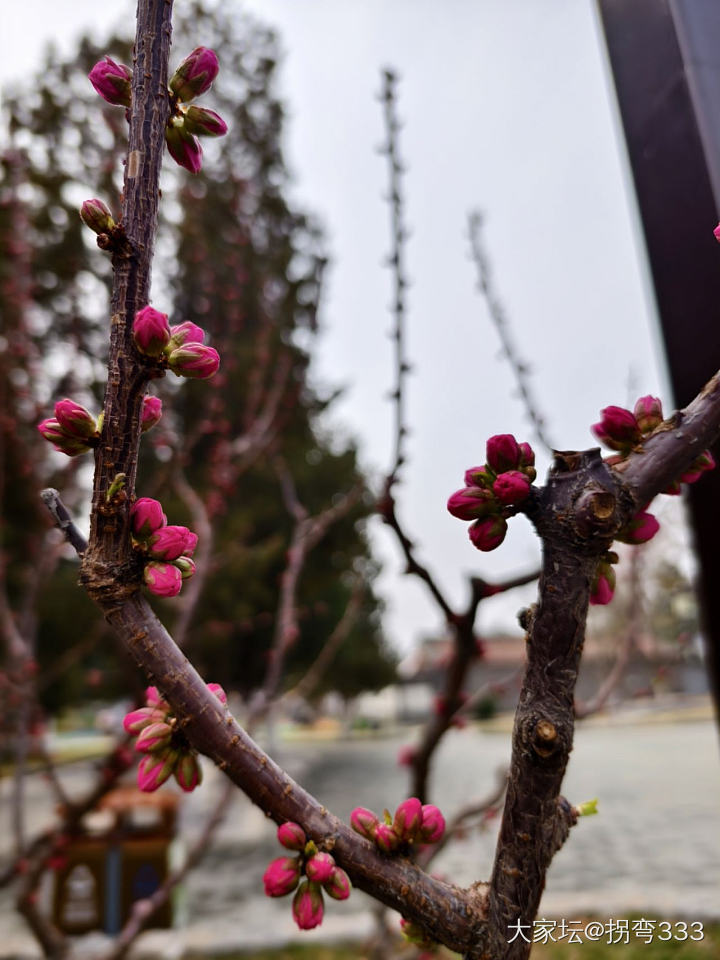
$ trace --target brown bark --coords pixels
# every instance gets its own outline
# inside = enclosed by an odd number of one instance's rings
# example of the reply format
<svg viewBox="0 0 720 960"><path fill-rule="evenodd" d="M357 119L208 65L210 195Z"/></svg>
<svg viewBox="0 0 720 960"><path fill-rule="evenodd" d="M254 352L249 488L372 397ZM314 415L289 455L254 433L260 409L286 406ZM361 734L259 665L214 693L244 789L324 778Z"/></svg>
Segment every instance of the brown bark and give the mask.
<svg viewBox="0 0 720 960"><path fill-rule="evenodd" d="M95 453L95 470L89 547L83 559L81 579L92 596L124 597L138 588L139 570L131 549L128 501L133 494L136 476L142 402L149 379L162 374L159 365L140 356L132 340L132 322L137 311L148 304L159 201L158 185L164 147L164 129L171 110L167 85L172 5L171 0L139 0L134 54L128 154L125 167L122 219L125 241L113 254L113 284L111 306L110 350L102 435ZM108 489L118 475L125 475L124 488L108 502Z"/></svg>

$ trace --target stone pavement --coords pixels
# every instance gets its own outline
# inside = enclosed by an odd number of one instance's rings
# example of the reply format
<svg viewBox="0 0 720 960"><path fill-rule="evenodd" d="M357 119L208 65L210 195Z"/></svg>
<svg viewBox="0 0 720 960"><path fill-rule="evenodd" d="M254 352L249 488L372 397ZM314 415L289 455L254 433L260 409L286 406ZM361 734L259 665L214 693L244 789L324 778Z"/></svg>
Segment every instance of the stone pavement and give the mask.
<svg viewBox="0 0 720 960"><path fill-rule="evenodd" d="M720 764L716 729L710 721L666 725L591 724L578 728L564 793L574 804L598 796L600 816L582 819L552 864L540 914L560 918L592 913L603 919L633 912L691 920L720 919ZM282 853L274 838L274 826L238 794L202 865L185 882L178 907L183 927L172 932L148 932L140 939L135 957L180 957L188 950L222 952L295 940L300 936L290 917L290 897L272 901L262 895L262 874L268 861ZM346 820L353 806L392 807L407 794L406 773L395 765L397 750L409 737L400 738L285 744L278 757L327 807ZM446 812L491 788L496 768L507 762L510 747L507 733L484 733L473 728L449 734L436 760L433 800ZM436 863L436 869L462 885L489 876L497 826L496 820L488 830L449 846ZM356 891L347 902L329 904L322 928L301 936L303 941L363 938L373 929L368 898ZM4 891L0 900L0 958L19 960L39 956ZM207 783L187 799L182 814L183 831L190 835L198 828L218 786L216 771L208 769ZM32 782L29 806L36 825L48 814L41 800L45 790L39 780ZM79 790L84 774L74 767L64 773ZM99 941L85 937L85 956L98 955Z"/></svg>

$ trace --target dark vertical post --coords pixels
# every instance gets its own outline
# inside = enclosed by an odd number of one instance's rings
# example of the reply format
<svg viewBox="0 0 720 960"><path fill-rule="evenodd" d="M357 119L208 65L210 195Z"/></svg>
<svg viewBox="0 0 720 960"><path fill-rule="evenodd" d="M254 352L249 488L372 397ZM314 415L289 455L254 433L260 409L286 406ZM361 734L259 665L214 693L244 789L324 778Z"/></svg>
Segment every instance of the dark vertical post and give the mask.
<svg viewBox="0 0 720 960"><path fill-rule="evenodd" d="M712 235L720 205L720 0L598 0L636 191L676 406L685 406L720 367L720 248ZM699 588L707 640L708 670L717 708L720 700L720 468L690 488L690 506L701 571Z"/></svg>

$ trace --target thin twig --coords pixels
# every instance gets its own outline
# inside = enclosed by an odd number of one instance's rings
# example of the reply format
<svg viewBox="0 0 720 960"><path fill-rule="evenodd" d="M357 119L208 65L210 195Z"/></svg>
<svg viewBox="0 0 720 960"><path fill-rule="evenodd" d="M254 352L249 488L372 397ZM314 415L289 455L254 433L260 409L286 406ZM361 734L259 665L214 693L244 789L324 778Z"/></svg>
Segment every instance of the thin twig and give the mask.
<svg viewBox="0 0 720 960"><path fill-rule="evenodd" d="M387 480L387 490L397 481L399 471L406 459L404 446L408 431L405 421L405 382L410 369L405 353L405 293L409 285L405 270L405 245L408 235L404 222L402 195L402 175L404 168L399 158L398 134L401 126L397 116L396 86L397 77L393 70L387 69L383 71L383 89L380 97L383 104L387 141L382 150L388 157L389 187L388 201L391 213L391 250L387 261L393 276L393 297L391 307L393 318L392 338L395 344L395 386L391 395L395 410L394 453Z"/></svg>
<svg viewBox="0 0 720 960"><path fill-rule="evenodd" d="M547 434L546 419L541 413L536 399L533 395L530 383L530 370L527 364L519 355L512 338L505 310L493 285L492 271L488 255L483 247L482 238L483 215L478 211L469 213L468 222L471 255L478 271L478 288L485 298L490 319L498 334L501 341L503 355L507 360L514 374L522 402L537 438L547 451L552 453L554 447Z"/></svg>

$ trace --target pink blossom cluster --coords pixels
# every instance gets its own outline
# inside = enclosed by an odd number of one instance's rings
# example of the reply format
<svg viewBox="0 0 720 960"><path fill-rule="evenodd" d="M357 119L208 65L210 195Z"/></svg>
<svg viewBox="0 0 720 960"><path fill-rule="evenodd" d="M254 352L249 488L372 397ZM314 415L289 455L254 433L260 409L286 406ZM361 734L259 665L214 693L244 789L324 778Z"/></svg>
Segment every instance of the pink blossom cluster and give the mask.
<svg viewBox="0 0 720 960"><path fill-rule="evenodd" d="M165 129L165 138L169 153L178 164L193 173L198 173L202 166L202 149L198 137L204 136L215 137L227 134L227 126L219 114L206 108L185 105L210 89L219 69L217 57L213 50L201 46L193 50L178 67L168 82L171 113ZM89 78L97 93L109 103L130 108L132 72L126 65L116 63L107 56L92 67Z"/></svg>
<svg viewBox="0 0 720 960"><path fill-rule="evenodd" d="M605 460L611 467L623 460L664 422L661 400L651 396L645 396L638 399L633 411L618 406L610 406L601 410L601 420L590 428L599 442L618 452ZM695 482L707 471L715 468L715 462L710 450L702 452L674 483L663 492L670 495L680 494L682 483L690 484Z"/></svg>
<svg viewBox="0 0 720 960"><path fill-rule="evenodd" d="M138 787L145 792L151 792L157 789L173 775L182 789L190 792L201 782L202 774L197 755L178 726L169 704L162 698L157 688L153 686L146 688L146 705L127 714L122 722L126 732L137 737L134 749L145 754L139 762L137 777ZM226 693L219 684L209 683L207 688L224 704L228 703Z"/></svg>
<svg viewBox="0 0 720 960"><path fill-rule="evenodd" d="M536 476L534 452L528 443L518 443L513 435L496 435L487 440L485 465L468 469L465 474L465 487L451 495L447 504L448 511L454 516L463 520L473 520L468 532L471 541L476 548L482 551L491 551L501 544L507 532L507 518L515 514L519 505L529 497L531 485Z"/></svg>
<svg viewBox="0 0 720 960"><path fill-rule="evenodd" d="M137 348L144 356L159 360L177 376L198 379L208 379L215 375L220 365L219 355L215 349L204 344L205 332L200 326L188 321L171 327L167 315L147 305L137 312L133 321L132 334Z"/></svg>
<svg viewBox="0 0 720 960"><path fill-rule="evenodd" d="M197 545L198 536L184 526L167 524L167 518L159 501L149 498L140 498L131 506L130 519L133 548L147 560L143 572L144 583L152 594L162 597L173 597L179 593L183 582L195 573L195 565L192 556Z"/></svg>
<svg viewBox="0 0 720 960"><path fill-rule="evenodd" d="M70 456L75 456L86 452L98 444L103 418L101 414L96 418L82 405L68 398L64 398L56 403L54 409L55 417L46 419L37 425L37 429L45 439L52 443L55 449ZM142 431L145 432L153 427L162 417L162 403L160 398L148 395L143 400L141 419Z"/></svg>
<svg viewBox="0 0 720 960"><path fill-rule="evenodd" d="M361 807L356 808L351 812L350 822L353 829L362 836L371 841L384 853L406 852L411 844L427 845L437 843L443 836L445 829L445 821L443 815L436 806L430 804L422 805L419 799L412 797L402 802L397 808L393 818L386 810L382 821L369 809Z"/></svg>
<svg viewBox="0 0 720 960"><path fill-rule="evenodd" d="M292 906L292 915L298 927L302 930L313 929L322 922L324 911L323 890L333 899L346 900L350 893L350 882L346 873L336 865L334 858L327 852L319 851L314 842L308 840L305 833L298 823L287 822L278 827L277 838L283 847L294 852L296 856L283 856L272 861L267 868L263 878L265 894L270 897L282 897L296 890Z"/></svg>
<svg viewBox="0 0 720 960"><path fill-rule="evenodd" d="M661 400L650 395L639 398L632 411L618 406L610 406L601 410L601 420L590 428L599 441L616 452L604 461L612 466L623 461L636 449L662 424L664 419ZM604 605L612 600L616 582L613 566L618 560L617 554L609 550L600 560L591 586L590 603L594 605ZM659 524L655 516L647 511L647 503L636 513L628 524L616 535L616 539L627 544L638 545L648 541L659 531ZM674 496L681 492L681 483L695 483L705 471L713 469L715 462L710 451L705 451L697 457L686 471L663 492Z"/></svg>

